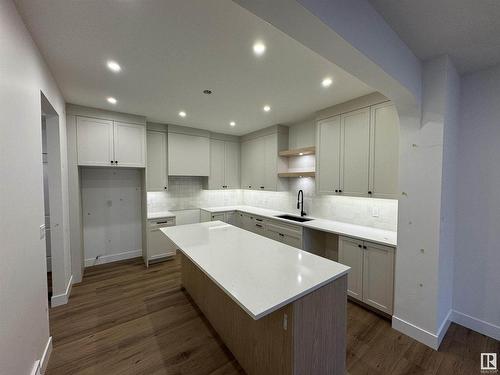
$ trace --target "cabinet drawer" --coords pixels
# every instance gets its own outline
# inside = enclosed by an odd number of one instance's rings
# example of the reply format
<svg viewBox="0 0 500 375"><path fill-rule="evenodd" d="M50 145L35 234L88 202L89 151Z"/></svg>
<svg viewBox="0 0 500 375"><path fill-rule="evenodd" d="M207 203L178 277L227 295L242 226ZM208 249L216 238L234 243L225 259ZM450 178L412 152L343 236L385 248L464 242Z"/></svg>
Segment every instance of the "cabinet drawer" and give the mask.
<svg viewBox="0 0 500 375"><path fill-rule="evenodd" d="M268 222L267 226L269 230L275 231L282 234L302 238L302 234L303 228L300 226L292 225L275 221L273 220Z"/></svg>

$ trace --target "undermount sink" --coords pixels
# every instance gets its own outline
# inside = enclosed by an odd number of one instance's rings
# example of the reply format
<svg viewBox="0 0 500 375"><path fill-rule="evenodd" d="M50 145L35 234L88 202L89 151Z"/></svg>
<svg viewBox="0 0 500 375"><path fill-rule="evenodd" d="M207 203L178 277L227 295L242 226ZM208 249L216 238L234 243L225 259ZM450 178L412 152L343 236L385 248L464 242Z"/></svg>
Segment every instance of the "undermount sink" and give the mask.
<svg viewBox="0 0 500 375"><path fill-rule="evenodd" d="M313 220L314 219L312 219L301 217L285 214L283 215L276 215L275 217L284 219L299 222L305 222Z"/></svg>

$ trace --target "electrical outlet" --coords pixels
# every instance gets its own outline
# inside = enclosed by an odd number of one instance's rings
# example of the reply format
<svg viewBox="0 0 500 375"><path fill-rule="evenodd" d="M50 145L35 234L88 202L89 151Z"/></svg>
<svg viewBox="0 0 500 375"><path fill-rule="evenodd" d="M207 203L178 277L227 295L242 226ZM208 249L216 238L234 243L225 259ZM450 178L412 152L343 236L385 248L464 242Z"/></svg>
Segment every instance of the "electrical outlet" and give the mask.
<svg viewBox="0 0 500 375"><path fill-rule="evenodd" d="M46 228L45 224L44 224L39 227L40 233L40 239L44 239L46 234Z"/></svg>
<svg viewBox="0 0 500 375"><path fill-rule="evenodd" d="M379 208L377 207L372 207L372 217L379 217Z"/></svg>

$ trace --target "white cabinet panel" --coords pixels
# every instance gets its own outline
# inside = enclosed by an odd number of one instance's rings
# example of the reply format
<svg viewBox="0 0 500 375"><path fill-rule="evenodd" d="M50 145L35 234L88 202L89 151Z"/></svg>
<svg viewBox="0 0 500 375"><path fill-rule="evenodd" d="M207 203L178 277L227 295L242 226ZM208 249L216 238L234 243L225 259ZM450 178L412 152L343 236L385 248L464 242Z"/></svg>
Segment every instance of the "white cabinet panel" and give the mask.
<svg viewBox="0 0 500 375"><path fill-rule="evenodd" d="M249 141L250 145L250 181L251 189L259 190L263 189L264 184L265 150L265 144L262 137L260 137Z"/></svg>
<svg viewBox="0 0 500 375"><path fill-rule="evenodd" d="M239 188L240 184L240 146L238 142L225 141L214 139L210 139L210 175L208 179L208 189L220 189Z"/></svg>
<svg viewBox="0 0 500 375"><path fill-rule="evenodd" d="M272 134L266 136L262 138L261 142L263 142L264 148L264 163L262 171L263 171L263 179L262 184L258 187L262 190L275 191L277 190L278 176L277 166L278 152L278 138L277 134Z"/></svg>
<svg viewBox="0 0 500 375"><path fill-rule="evenodd" d="M340 115L319 122L317 132L318 135L317 140L318 149L317 162L317 175L316 179L318 184L318 193L323 194L328 194L337 193L340 188L340 181L341 129Z"/></svg>
<svg viewBox="0 0 500 375"><path fill-rule="evenodd" d="M146 128L142 125L119 122L114 121L114 148L115 162L117 166L132 167L145 167L146 161Z"/></svg>
<svg viewBox="0 0 500 375"><path fill-rule="evenodd" d="M146 177L147 191L162 191L167 190L168 185L167 184L168 179L167 174L167 137L166 133L153 131L147 131L147 160Z"/></svg>
<svg viewBox="0 0 500 375"><path fill-rule="evenodd" d="M339 237L339 263L345 264L351 268L348 275L348 282L347 291L348 295L357 299L362 300L363 284L363 241L356 240L348 237Z"/></svg>
<svg viewBox="0 0 500 375"><path fill-rule="evenodd" d="M363 302L391 315L393 308L393 294L394 272L394 249L390 247L364 242L364 248L363 271Z"/></svg>
<svg viewBox="0 0 500 375"><path fill-rule="evenodd" d="M399 154L399 119L394 105L390 103L385 103L371 107L371 129L370 160L371 164L370 183L369 191L370 195L379 198L396 198L398 190Z"/></svg>
<svg viewBox="0 0 500 375"><path fill-rule="evenodd" d="M369 168L370 123L370 111L368 107L360 110L348 113L341 116L342 130L342 149L341 153L342 157L341 170L341 186L342 194L352 196L368 196Z"/></svg>
<svg viewBox="0 0 500 375"><path fill-rule="evenodd" d="M172 133L168 133L168 174L182 176L209 176L210 170L210 142L208 138L200 136Z"/></svg>
<svg viewBox="0 0 500 375"><path fill-rule="evenodd" d="M251 189L251 175L250 171L251 167L251 145L250 141L246 141L241 143L241 159L240 163L241 169L240 167L241 173L241 187L247 189Z"/></svg>
<svg viewBox="0 0 500 375"><path fill-rule="evenodd" d="M113 122L111 121L82 117L77 116L77 143L78 165L100 166L110 166L112 161L114 162L113 145Z"/></svg>
<svg viewBox="0 0 500 375"><path fill-rule="evenodd" d="M209 189L222 189L225 185L225 142L220 140L212 139L210 141L210 174L208 180Z"/></svg>
<svg viewBox="0 0 500 375"><path fill-rule="evenodd" d="M217 220L221 221L225 221L225 214L223 213L213 213L211 216L211 220L213 221L217 221Z"/></svg>
<svg viewBox="0 0 500 375"><path fill-rule="evenodd" d="M234 189L240 187L240 144L236 142L225 141L225 169L224 173L225 179L225 185L229 188Z"/></svg>

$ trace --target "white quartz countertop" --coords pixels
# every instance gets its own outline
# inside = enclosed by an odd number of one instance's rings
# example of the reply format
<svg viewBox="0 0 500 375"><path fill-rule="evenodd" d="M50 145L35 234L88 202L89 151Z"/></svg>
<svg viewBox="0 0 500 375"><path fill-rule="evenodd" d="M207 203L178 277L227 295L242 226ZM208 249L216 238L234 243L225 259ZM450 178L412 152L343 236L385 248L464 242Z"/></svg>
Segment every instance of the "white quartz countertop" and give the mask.
<svg viewBox="0 0 500 375"><path fill-rule="evenodd" d="M162 232L170 238L180 250L187 257L254 319L258 319L329 283L347 273L350 268L341 264L219 221L161 228Z"/></svg>
<svg viewBox="0 0 500 375"><path fill-rule="evenodd" d="M238 211L278 220L291 224L290 223L312 229L350 237L368 241L393 247L397 247L397 232L365 226L346 223L331 220L314 218L315 217L305 216L313 220L302 223L278 218L275 215L291 214L289 215L300 216L295 213L284 212L249 206L224 206L220 207L205 207L200 209L208 212L217 213L231 211Z"/></svg>
<svg viewBox="0 0 500 375"><path fill-rule="evenodd" d="M175 217L177 216L173 213L169 211L150 212L148 210L147 219L150 220L154 219L167 218Z"/></svg>

